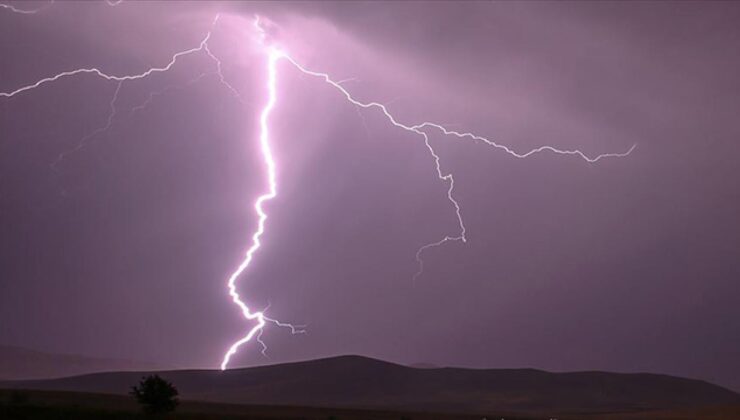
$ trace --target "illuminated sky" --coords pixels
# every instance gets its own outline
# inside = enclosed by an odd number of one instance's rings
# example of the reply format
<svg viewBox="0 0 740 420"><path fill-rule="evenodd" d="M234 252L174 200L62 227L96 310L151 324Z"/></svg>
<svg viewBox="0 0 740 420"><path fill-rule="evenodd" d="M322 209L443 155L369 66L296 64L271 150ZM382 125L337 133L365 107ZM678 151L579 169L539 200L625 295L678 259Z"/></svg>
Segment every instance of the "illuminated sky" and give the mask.
<svg viewBox="0 0 740 420"><path fill-rule="evenodd" d="M740 177L738 173L739 29L740 6L728 3L350 3L237 4L233 3L56 3L48 7L43 2L13 4L40 12L26 15L0 8L0 91L5 92L74 68L97 67L112 75L132 74L166 64L174 53L198 46L217 12L222 16L208 44L223 63L224 84L207 54L187 55L166 73L121 85L89 75L71 77L0 102L0 342L46 350L150 360L176 366L217 367L225 348L246 332L243 320L226 295L225 280L239 263L258 222L251 205L266 185L259 146L259 115L265 101L265 57L246 35L255 12L274 22L270 35L310 69L329 73L358 99L383 103L404 122L439 121L454 129L473 131L522 152L547 144L595 155L637 148L629 157L590 164L578 158L541 154L522 161L478 143L436 135L429 136L445 171L455 174L455 195L462 208L469 240L428 251L423 275L413 282L416 249L457 231L457 220L421 139L390 125L381 113L352 107L336 90L284 63L278 64L278 102L271 116L281 195L265 206L271 215L262 250L238 288L258 308L279 319L307 325L308 335L294 335L277 327L265 331L269 359L256 346L245 349L233 362L241 366L355 352L400 362L429 362L448 365L664 372L702 378L740 389L740 306L738 300L740 269ZM118 89L115 117L106 131L112 97Z"/></svg>

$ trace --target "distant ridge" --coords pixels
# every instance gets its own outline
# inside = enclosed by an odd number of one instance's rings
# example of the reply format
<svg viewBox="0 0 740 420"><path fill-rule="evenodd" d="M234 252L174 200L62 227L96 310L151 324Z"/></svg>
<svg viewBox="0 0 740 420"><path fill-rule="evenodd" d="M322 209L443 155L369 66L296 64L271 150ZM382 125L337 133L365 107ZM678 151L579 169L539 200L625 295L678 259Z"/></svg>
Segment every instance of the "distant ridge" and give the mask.
<svg viewBox="0 0 740 420"><path fill-rule="evenodd" d="M621 412L657 409L669 409L740 404L740 395L721 387L703 381L656 374L624 374L601 372L552 373L533 369L506 369L414 368L358 356L342 356L330 358L224 371L211 370L188 370L159 372L177 386L183 399L228 403L340 407L468 413L504 412L521 413L576 413ZM0 387L123 394L146 372L115 372L94 374L53 380L11 382L0 383Z"/></svg>
<svg viewBox="0 0 740 420"><path fill-rule="evenodd" d="M161 369L162 367L153 363L116 359L97 358L77 355L47 353L14 346L8 346L0 345L0 380L41 379L65 377L95 372Z"/></svg>

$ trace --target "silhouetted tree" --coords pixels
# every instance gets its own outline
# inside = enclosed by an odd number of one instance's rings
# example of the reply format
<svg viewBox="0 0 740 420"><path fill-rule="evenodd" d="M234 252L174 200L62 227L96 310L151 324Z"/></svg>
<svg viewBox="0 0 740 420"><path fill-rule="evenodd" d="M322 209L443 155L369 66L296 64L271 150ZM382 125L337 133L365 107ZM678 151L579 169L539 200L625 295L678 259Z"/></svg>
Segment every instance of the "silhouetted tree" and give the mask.
<svg viewBox="0 0 740 420"><path fill-rule="evenodd" d="M178 393L177 389L169 382L156 375L150 375L141 379L138 386L133 386L130 394L141 404L145 412L151 414L166 413L174 410L179 402L177 399Z"/></svg>

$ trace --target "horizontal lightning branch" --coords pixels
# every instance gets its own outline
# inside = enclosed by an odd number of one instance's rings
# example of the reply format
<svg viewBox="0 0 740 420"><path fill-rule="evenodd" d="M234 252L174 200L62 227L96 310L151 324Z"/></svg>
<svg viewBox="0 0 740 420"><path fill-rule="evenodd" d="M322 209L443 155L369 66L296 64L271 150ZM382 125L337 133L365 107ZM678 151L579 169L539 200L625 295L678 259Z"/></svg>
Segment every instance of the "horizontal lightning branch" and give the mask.
<svg viewBox="0 0 740 420"><path fill-rule="evenodd" d="M122 82L143 79L153 74L166 72L173 67L180 57L192 54L204 50L207 42L211 35L209 31L205 38L203 39L198 47L179 52L173 55L167 65L160 67L155 67L138 74L118 76L108 74L97 68L83 68L62 72L50 77L41 79L32 84L21 87L13 91L7 92L0 92L0 97L4 97L9 98L17 95L37 88L48 83L69 77L84 74L92 74L109 81L115 81Z"/></svg>
<svg viewBox="0 0 740 420"><path fill-rule="evenodd" d="M326 83L338 90L348 102L358 107L367 109L372 108L379 110L392 125L401 129L421 136L427 149L433 158L438 178L448 184L447 198L454 208L459 227L459 232L452 236L444 236L441 240L424 245L418 249L415 256L418 263L418 270L411 279L415 281L423 272L424 266L422 256L423 252L430 248L440 246L448 242L467 242L466 230L461 213L460 205L453 196L454 184L454 176L450 173L443 173L440 163L440 158L432 146L429 137L423 129L432 128L439 130L445 135L471 139L483 142L489 146L502 150L517 158L526 158L541 152L551 152L556 154L577 156L590 163L595 163L604 158L613 157L626 157L635 149L636 145L631 146L625 153L608 153L590 157L579 150L565 150L546 145L537 148L524 153L519 153L508 147L495 142L489 139L472 133L454 131L434 122L425 122L414 125L407 125L400 122L391 114L386 105L376 102L363 102L355 98L341 85L342 81L334 81L328 74L308 70L289 56L282 55L286 59L302 73L322 79Z"/></svg>
<svg viewBox="0 0 740 420"><path fill-rule="evenodd" d="M50 6L55 0L50 0L48 3L41 7L36 9L24 9L18 8L11 4L4 3L0 3L0 9L4 9L15 13L22 14L30 15L31 14L35 14L44 9Z"/></svg>

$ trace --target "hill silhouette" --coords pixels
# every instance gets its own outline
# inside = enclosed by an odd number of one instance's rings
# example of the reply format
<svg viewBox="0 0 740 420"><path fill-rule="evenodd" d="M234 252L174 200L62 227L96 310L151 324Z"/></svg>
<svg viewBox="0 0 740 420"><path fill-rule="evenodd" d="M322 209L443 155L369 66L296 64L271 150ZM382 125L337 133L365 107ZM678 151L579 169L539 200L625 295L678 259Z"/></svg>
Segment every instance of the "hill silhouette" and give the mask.
<svg viewBox="0 0 740 420"><path fill-rule="evenodd" d="M600 372L553 373L534 369L511 369L413 368L359 356L342 356L330 358L266 366L227 370L192 370L164 371L158 373L176 385L183 399L236 404L256 404L405 410L435 412L477 413L496 412L529 413L594 413L657 410L740 404L740 394L703 381L648 373L627 374ZM47 380L0 382L0 387L44 390L126 394L145 372L110 372Z"/></svg>

